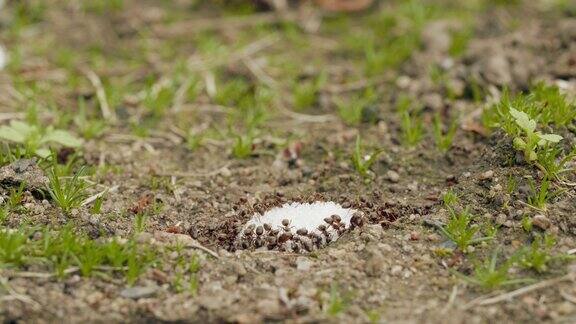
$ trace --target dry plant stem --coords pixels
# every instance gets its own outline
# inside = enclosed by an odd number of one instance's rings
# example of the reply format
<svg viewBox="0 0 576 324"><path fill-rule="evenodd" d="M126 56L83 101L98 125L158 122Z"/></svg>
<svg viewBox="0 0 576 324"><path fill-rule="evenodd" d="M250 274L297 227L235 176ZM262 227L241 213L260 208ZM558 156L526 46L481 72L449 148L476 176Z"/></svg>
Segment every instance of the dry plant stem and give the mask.
<svg viewBox="0 0 576 324"><path fill-rule="evenodd" d="M560 288L559 293L559 294L566 300L574 304L576 304L576 296L574 296L565 291L561 289Z"/></svg>
<svg viewBox="0 0 576 324"><path fill-rule="evenodd" d="M235 63L253 55L271 46L280 40L277 35L269 35L251 43L237 51L234 52L227 56L214 59L204 59L190 58L187 63L190 72L209 71L217 67L222 65Z"/></svg>
<svg viewBox="0 0 576 324"><path fill-rule="evenodd" d="M109 188L107 188L100 192L86 199L82 202L81 206L84 206L89 204L99 198L110 192L115 192L120 187L117 185L114 186Z"/></svg>
<svg viewBox="0 0 576 324"><path fill-rule="evenodd" d="M219 255L215 252L205 247L199 243L198 242L194 242L187 246L190 248L194 249L198 249L205 252L210 255L216 259L219 259Z"/></svg>
<svg viewBox="0 0 576 324"><path fill-rule="evenodd" d="M9 284L7 279L5 278L0 278L0 285L4 287L8 293L10 295L6 296L0 297L0 300L17 300L27 304L30 304L34 309L38 310L42 308L41 304L29 297L29 296L21 294L15 291Z"/></svg>
<svg viewBox="0 0 576 324"><path fill-rule="evenodd" d="M563 276L551 279L546 280L530 285L520 288L516 290L495 296L485 297L481 297L471 301L463 307L464 310L472 308L478 306L485 306L507 301L530 292L546 288L565 281L574 281L574 274L568 274Z"/></svg>
<svg viewBox="0 0 576 324"><path fill-rule="evenodd" d="M105 120L113 122L116 120L115 116L111 110L107 100L107 96L102 84L101 80L95 72L87 68L84 72L86 76L96 90L96 94L98 99L102 115Z"/></svg>
<svg viewBox="0 0 576 324"><path fill-rule="evenodd" d="M455 285L453 288L448 300L447 304L445 306L441 311L442 314L444 314L448 312L454 305L454 303L458 294L458 285Z"/></svg>

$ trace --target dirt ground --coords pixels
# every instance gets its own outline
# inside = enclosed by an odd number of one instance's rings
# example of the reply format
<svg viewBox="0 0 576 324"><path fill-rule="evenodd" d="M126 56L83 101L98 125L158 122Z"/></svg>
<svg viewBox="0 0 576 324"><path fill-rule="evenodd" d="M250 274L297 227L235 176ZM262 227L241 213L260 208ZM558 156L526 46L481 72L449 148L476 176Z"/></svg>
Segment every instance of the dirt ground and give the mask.
<svg viewBox="0 0 576 324"><path fill-rule="evenodd" d="M374 28L372 18L382 11L399 10L400 2L381 1L363 13L328 13L312 6L273 11L267 9L246 13L233 5L203 3L191 9L193 1L122 1L122 9L103 7L86 8L78 1L51 1L17 30L14 26L15 0L0 12L0 40L16 62L0 73L0 122L26 118L26 108L37 102L40 120L80 133L75 124L61 120L61 113L77 114L79 95L98 116L102 102L90 72L100 78L115 117L103 133L84 142L79 160L98 171L89 179L99 185L90 189L91 195L109 187L100 212L93 214L86 205L65 216L50 200L26 196L26 212L12 215L3 226L13 229L23 225L60 227L69 224L95 239L131 236L135 215L126 211L155 203L162 207L148 217L144 230L136 236L139 243L157 247L161 258L134 283L135 296L127 296L127 283L118 275L84 277L75 272L59 280L41 268L3 268L0 274L12 293L0 297L0 318L5 322L210 322L475 323L576 322L576 269L571 261L557 262L542 274L511 268L511 275L533 278L535 282L486 290L466 282L456 273L471 274L476 264L498 247L504 260L532 239L522 228L522 218L542 214L549 223L544 231L557 237L553 254L568 253L575 248L576 204L574 187L568 187L541 212L524 204L528 183L521 181L537 172L528 166L508 163L516 156L510 139L499 131L488 133L480 122L481 110L499 99L504 88L522 92L538 81L560 86L568 95L576 96L576 11L531 2L502 5L490 0L483 5L453 8L439 1L416 1L419 5L452 8L423 21L420 44L405 61L372 76L363 75L363 59L351 48L355 35ZM334 201L365 212L368 222L364 227L349 232L325 248L305 254L262 250L235 250L233 244L240 228L256 212L291 201ZM241 160L230 154L234 141L227 111L236 103L214 102L210 87L215 72L219 92L221 80L245 80L250 86L263 85L275 89L265 122L258 129L251 156ZM496 237L466 253L457 252L431 223L445 223L449 215L441 196L451 189L479 220L499 225ZM425 132L431 131L433 112L461 117L452 148L445 154L437 150L429 134L414 148L401 143L401 122L395 107L401 93L422 105ZM161 118L151 119L142 91L152 82L159 87L176 75L194 76L199 89L193 97L176 94ZM337 98L347 99L366 88L371 83L379 96L370 109L373 119L353 126L341 120L336 112ZM287 79L304 82L318 76L323 70L327 77L311 109L296 109L290 101L292 90ZM369 180L362 179L349 160L358 133L367 148L383 148ZM176 261L199 256L196 292L175 289ZM448 54L451 32L469 26L473 30L464 52L456 56ZM191 151L186 142L187 129L207 132L200 146ZM510 194L505 189L511 176L520 180L518 193ZM525 286L534 289L500 300L489 300ZM565 142L574 144L575 132L564 131ZM430 67L442 70L440 83ZM170 249L177 240L188 248ZM480 99L474 97L476 85L480 90Z"/></svg>

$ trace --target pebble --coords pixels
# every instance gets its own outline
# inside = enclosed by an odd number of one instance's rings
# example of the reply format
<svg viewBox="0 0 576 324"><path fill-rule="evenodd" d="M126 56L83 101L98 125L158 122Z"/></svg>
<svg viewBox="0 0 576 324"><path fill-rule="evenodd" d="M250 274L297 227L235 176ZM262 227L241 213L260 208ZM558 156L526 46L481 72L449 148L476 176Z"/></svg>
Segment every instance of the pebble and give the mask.
<svg viewBox="0 0 576 324"><path fill-rule="evenodd" d="M494 176L494 171L492 170L488 170L480 175L479 179L482 180L489 180L493 178Z"/></svg>
<svg viewBox="0 0 576 324"><path fill-rule="evenodd" d="M297 270L302 271L309 271L312 265L312 262L305 257L298 257L296 260L296 266Z"/></svg>
<svg viewBox="0 0 576 324"><path fill-rule="evenodd" d="M501 213L499 214L498 214L496 218L495 223L499 225L503 225L507 220L507 216L505 214Z"/></svg>
<svg viewBox="0 0 576 324"><path fill-rule="evenodd" d="M381 275L384 268L385 262L385 258L379 253L375 253L368 257L368 258L365 265L364 270L368 276L375 277L377 277Z"/></svg>
<svg viewBox="0 0 576 324"><path fill-rule="evenodd" d="M126 288L120 292L120 296L124 297L125 298L135 299L146 298L154 296L158 290L158 286L136 286L134 287Z"/></svg>
<svg viewBox="0 0 576 324"><path fill-rule="evenodd" d="M402 266L398 265L394 265L391 269L390 273L395 276L397 276L401 274L403 269Z"/></svg>
<svg viewBox="0 0 576 324"><path fill-rule="evenodd" d="M396 171L390 170L386 172L386 179L393 183L398 183L400 179L400 177L399 175Z"/></svg>
<svg viewBox="0 0 576 324"><path fill-rule="evenodd" d="M227 178L231 176L232 174L231 170L229 168L225 167L220 170L220 175L222 175L222 176Z"/></svg>
<svg viewBox="0 0 576 324"><path fill-rule="evenodd" d="M551 221L545 216L540 214L536 215L532 218L532 224L537 227L543 230L544 230L548 229L551 225Z"/></svg>

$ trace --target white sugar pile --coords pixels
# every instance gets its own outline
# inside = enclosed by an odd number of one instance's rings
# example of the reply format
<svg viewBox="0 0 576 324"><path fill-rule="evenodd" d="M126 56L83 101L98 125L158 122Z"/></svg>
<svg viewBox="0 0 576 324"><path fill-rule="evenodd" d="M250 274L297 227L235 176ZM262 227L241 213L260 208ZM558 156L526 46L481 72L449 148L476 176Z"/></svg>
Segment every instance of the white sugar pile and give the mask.
<svg viewBox="0 0 576 324"><path fill-rule="evenodd" d="M309 231L315 231L319 225L328 225L324 222L324 218L330 217L333 215L340 215L341 221L344 225L349 226L351 217L356 210L341 207L340 205L333 202L326 202L304 203L293 202L270 210L263 214L265 215L255 214L251 220L246 223L246 225L254 224L255 226L262 225L266 223L271 225L273 229L279 228L283 227L282 222L284 219L288 219L292 228L297 229L305 228Z"/></svg>
<svg viewBox="0 0 576 324"><path fill-rule="evenodd" d="M354 228L362 226L364 222L363 214L354 209L344 208L335 202L325 202L303 203L287 203L280 207L273 208L262 215L257 213L246 223L238 235L235 245L237 249L254 249L265 248L283 251L301 252L314 250L336 240L344 233Z"/></svg>

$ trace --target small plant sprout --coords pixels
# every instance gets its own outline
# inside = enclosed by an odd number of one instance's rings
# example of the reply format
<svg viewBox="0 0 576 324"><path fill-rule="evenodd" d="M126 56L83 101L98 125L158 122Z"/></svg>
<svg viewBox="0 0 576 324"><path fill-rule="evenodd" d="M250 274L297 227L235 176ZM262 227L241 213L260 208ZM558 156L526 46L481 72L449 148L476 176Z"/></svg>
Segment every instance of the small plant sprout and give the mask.
<svg viewBox="0 0 576 324"><path fill-rule="evenodd" d="M4 140L23 145L27 155L31 156L35 155L46 159L50 154L49 146L52 144L75 148L80 146L82 142L67 131L56 129L50 127L43 129L38 126L25 123L25 122L13 120L8 127L7 125L0 126L0 140Z"/></svg>
<svg viewBox="0 0 576 324"><path fill-rule="evenodd" d="M455 243L458 248L463 252L467 252L469 246L493 239L495 233L489 233L489 235L482 237L477 237L477 233L480 231L480 227L476 224L472 224L473 217L471 213L466 209L457 213L453 208L449 208L451 216L447 224L439 227L440 230L445 237Z"/></svg>
<svg viewBox="0 0 576 324"><path fill-rule="evenodd" d="M483 262L475 266L472 276L467 276L457 273L464 281L480 287L487 290L491 290L499 287L531 282L531 279L524 278L510 279L509 276L509 270L516 263L516 258L512 257L502 264L498 265L498 250L495 250L490 258L488 258Z"/></svg>
<svg viewBox="0 0 576 324"><path fill-rule="evenodd" d="M336 316L344 311L348 308L351 301L351 297L349 293L342 293L339 288L337 284L333 283L330 288L330 292L329 299L325 306L325 312L330 316Z"/></svg>
<svg viewBox="0 0 576 324"><path fill-rule="evenodd" d="M311 252L337 240L344 233L352 229L363 226L365 219L363 214L353 209L344 208L333 202L326 202L304 203L293 202L271 209L263 214L257 213L246 223L238 235L234 244L234 249L264 249L302 253Z"/></svg>
<svg viewBox="0 0 576 324"><path fill-rule="evenodd" d="M5 222L8 217L10 213L10 209L8 205L6 204L2 205L0 205L0 225L1 225Z"/></svg>
<svg viewBox="0 0 576 324"><path fill-rule="evenodd" d="M522 218L521 223L522 228L525 232L529 233L532 231L533 225L532 219L528 216L527 215Z"/></svg>
<svg viewBox="0 0 576 324"><path fill-rule="evenodd" d="M532 119L525 113L510 107L510 113L522 131L522 133L515 137L513 141L515 148L523 152L526 161L532 163L538 160L538 152L540 148L547 147L548 145L558 143L563 139L562 136L554 134L544 134L536 130L536 121Z"/></svg>
<svg viewBox="0 0 576 324"><path fill-rule="evenodd" d="M559 194L550 190L551 182L546 176L541 182L539 188L536 188L536 185L534 181L530 181L529 184L531 190L531 194L528 198L528 204L538 209L545 210L547 202Z"/></svg>
<svg viewBox="0 0 576 324"><path fill-rule="evenodd" d="M410 147L414 147L422 140L424 132L423 123L422 119L419 115L418 109L411 111L410 107L411 105L411 100L407 97L401 97L398 107L398 111L400 116L401 122L402 140L404 144Z"/></svg>
<svg viewBox="0 0 576 324"><path fill-rule="evenodd" d="M78 112L73 120L75 125L77 126L82 136L86 139L92 139L102 135L106 128L106 123L101 119L95 117L91 117L88 112L86 106L85 100L81 97L78 101Z"/></svg>
<svg viewBox="0 0 576 324"><path fill-rule="evenodd" d="M444 128L442 120L439 114L434 115L433 127L433 131L435 142L437 147L441 152L446 153L452 146L454 137L458 128L457 119L453 119L447 129L444 132Z"/></svg>
<svg viewBox="0 0 576 324"><path fill-rule="evenodd" d="M522 267L533 270L539 273L547 272L550 262L554 260L564 258L564 256L553 256L551 251L556 242L553 236L549 235L537 235L529 247L525 247L519 251L519 262Z"/></svg>
<svg viewBox="0 0 576 324"><path fill-rule="evenodd" d="M245 135L236 135L234 144L232 148L232 152L233 156L239 159L244 159L249 157L252 155L254 147L253 141L253 137L250 133Z"/></svg>
<svg viewBox="0 0 576 324"><path fill-rule="evenodd" d="M458 203L459 199L457 195L454 191L450 189L445 193L443 194L442 199L443 204L448 207L451 207Z"/></svg>
<svg viewBox="0 0 576 324"><path fill-rule="evenodd" d="M374 102L376 98L375 92L373 88L368 88L365 92L356 95L347 101L343 101L339 100L335 102L338 110L338 114L345 123L349 125L357 125L364 121L367 122L372 122L377 119L376 113L370 114L370 110L368 109Z"/></svg>
<svg viewBox="0 0 576 324"><path fill-rule="evenodd" d="M26 256L25 250L26 246L27 238L27 234L22 230L15 230L3 228L4 229L0 229L0 263L6 266L18 266L23 263Z"/></svg>
<svg viewBox="0 0 576 324"><path fill-rule="evenodd" d="M382 150L376 150L370 154L364 155L362 148L361 140L360 136L357 136L356 141L355 148L351 158L353 166L360 175L365 178L369 177L370 173L370 169L372 165L376 162L377 157L384 151Z"/></svg>
<svg viewBox="0 0 576 324"><path fill-rule="evenodd" d="M69 214L72 209L79 207L88 196L87 190L90 186L86 181L82 179L86 171L86 167L81 167L79 171L71 177L65 177L61 176L56 167L49 172L48 177L50 182L49 193L54 202L60 207L65 214Z"/></svg>
<svg viewBox="0 0 576 324"><path fill-rule="evenodd" d="M204 132L196 132L192 130L190 130L186 135L186 147L192 152L196 151L197 149L201 147L205 136Z"/></svg>
<svg viewBox="0 0 576 324"><path fill-rule="evenodd" d="M24 197L24 190L26 186L26 184L23 180L18 187L19 188L13 188L10 190L10 194L8 200L8 204L7 206L11 209L13 209L17 207L22 201Z"/></svg>
<svg viewBox="0 0 576 324"><path fill-rule="evenodd" d="M312 80L304 81L299 80L294 82L293 89L293 102L295 110L303 110L308 109L312 107L317 103L318 99L318 95L321 89L324 85L326 83L327 77L326 73L321 73Z"/></svg>

